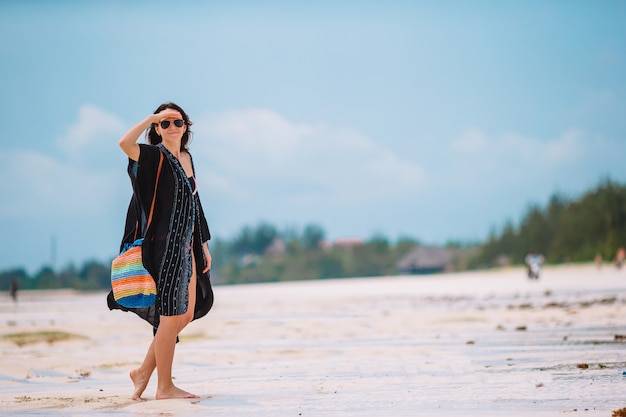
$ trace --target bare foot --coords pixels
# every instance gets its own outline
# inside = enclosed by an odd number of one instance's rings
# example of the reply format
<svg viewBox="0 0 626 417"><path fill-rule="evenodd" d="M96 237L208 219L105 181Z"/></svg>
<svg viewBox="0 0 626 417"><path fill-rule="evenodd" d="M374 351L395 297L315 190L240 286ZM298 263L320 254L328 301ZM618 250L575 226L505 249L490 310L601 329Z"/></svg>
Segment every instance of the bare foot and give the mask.
<svg viewBox="0 0 626 417"><path fill-rule="evenodd" d="M146 388L148 384L150 376L146 377L140 374L139 369L135 369L130 371L130 377L134 385L134 390L133 394L131 398L136 401L146 401L140 397Z"/></svg>
<svg viewBox="0 0 626 417"><path fill-rule="evenodd" d="M181 389L173 385L169 389L163 390L157 390L156 397L157 400L165 399L182 398L200 398L195 395Z"/></svg>

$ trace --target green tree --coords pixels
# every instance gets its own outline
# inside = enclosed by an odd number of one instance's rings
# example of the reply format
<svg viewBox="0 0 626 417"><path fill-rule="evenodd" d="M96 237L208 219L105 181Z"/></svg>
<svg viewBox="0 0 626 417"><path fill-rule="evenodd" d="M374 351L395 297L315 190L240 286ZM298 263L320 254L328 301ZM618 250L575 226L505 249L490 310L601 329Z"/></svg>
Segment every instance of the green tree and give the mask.
<svg viewBox="0 0 626 417"><path fill-rule="evenodd" d="M492 265L500 254L508 256L515 262L522 262L525 255L531 248L543 253L549 262L580 261L592 261L599 252L605 259L613 257L618 247L626 244L626 186L605 179L597 188L585 193L578 199L570 200L559 194L553 195L545 209L537 205L531 205L516 229L509 221L499 235L492 233L487 241L482 245L479 253L472 261L472 265Z"/></svg>
<svg viewBox="0 0 626 417"><path fill-rule="evenodd" d="M41 269L35 276L35 288L40 289L56 289L61 288L60 284L52 268L46 266Z"/></svg>
<svg viewBox="0 0 626 417"><path fill-rule="evenodd" d="M74 284L74 288L82 290L87 290L106 289L110 288L111 278L111 271L110 267L101 264L95 261L89 261L83 265L79 274L80 280Z"/></svg>
<svg viewBox="0 0 626 417"><path fill-rule="evenodd" d="M255 228L245 226L234 240L232 244L232 250L236 255L241 256L248 254L256 254L261 255L271 244L278 235L278 232L275 226L262 222Z"/></svg>
<svg viewBox="0 0 626 417"><path fill-rule="evenodd" d="M0 291L9 291L12 282L16 282L19 289L26 289L31 287L30 278L26 272L23 268L14 269L5 271L0 273Z"/></svg>
<svg viewBox="0 0 626 417"><path fill-rule="evenodd" d="M319 248L320 244L325 238L325 233L324 229L320 226L316 224L310 224L305 227L301 237L302 247L305 249L312 249Z"/></svg>

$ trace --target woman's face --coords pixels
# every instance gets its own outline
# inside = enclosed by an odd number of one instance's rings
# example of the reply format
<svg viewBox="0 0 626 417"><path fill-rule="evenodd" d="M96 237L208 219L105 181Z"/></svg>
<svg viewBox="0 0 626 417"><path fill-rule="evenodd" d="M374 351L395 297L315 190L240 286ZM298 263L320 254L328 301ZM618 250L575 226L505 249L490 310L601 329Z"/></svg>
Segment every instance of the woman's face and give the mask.
<svg viewBox="0 0 626 417"><path fill-rule="evenodd" d="M166 117L157 125L156 130L157 134L161 136L163 140L180 140L185 132L187 127L180 112L173 109L168 109Z"/></svg>

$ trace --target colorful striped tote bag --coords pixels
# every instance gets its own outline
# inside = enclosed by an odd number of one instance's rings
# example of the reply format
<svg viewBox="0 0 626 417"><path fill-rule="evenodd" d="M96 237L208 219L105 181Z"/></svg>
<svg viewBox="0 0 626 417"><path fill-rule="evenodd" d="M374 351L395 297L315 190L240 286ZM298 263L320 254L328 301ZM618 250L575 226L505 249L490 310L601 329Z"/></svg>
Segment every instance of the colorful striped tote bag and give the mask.
<svg viewBox="0 0 626 417"><path fill-rule="evenodd" d="M126 245L123 252L112 261L111 283L114 297L118 304L128 308L135 308L148 307L155 303L156 299L156 285L154 279L145 268L142 261L142 245L143 239L139 239L131 244Z"/></svg>

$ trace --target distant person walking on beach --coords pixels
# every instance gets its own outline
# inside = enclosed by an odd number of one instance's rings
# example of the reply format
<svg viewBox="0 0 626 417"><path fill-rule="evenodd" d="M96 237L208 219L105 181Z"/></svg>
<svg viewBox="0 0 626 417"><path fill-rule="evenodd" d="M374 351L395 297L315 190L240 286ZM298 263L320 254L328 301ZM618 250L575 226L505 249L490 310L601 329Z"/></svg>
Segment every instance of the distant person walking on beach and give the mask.
<svg viewBox="0 0 626 417"><path fill-rule="evenodd" d="M136 237L144 237L143 250L143 263L157 284L157 301L153 306L146 308L126 308L118 305L111 292L108 297L108 308L134 312L153 326L154 336L141 366L129 373L134 386L133 399L140 400L155 368L158 376L156 399L179 398L196 398L196 396L175 386L172 379L172 366L175 348L179 334L190 322L207 314L213 303L213 293L210 282L211 255L207 243L211 236L199 197L193 161L188 148L192 122L181 107L173 103L164 103L157 108L155 112L131 128L119 141L119 145L129 158L128 172L133 190L133 195L128 209L122 247L127 243L132 243ZM154 207L153 220L144 231L147 216L153 197L159 161L162 154L163 160ZM145 131L148 144L138 144L137 139Z"/></svg>
<svg viewBox="0 0 626 417"><path fill-rule="evenodd" d="M599 270L600 269L601 269L603 262L603 258L601 253L597 253L595 257L595 263Z"/></svg>
<svg viewBox="0 0 626 417"><path fill-rule="evenodd" d="M527 267L528 278L538 280L540 274L541 268L545 260L544 256L535 252L534 250L531 250L525 258L525 263Z"/></svg>
<svg viewBox="0 0 626 417"><path fill-rule="evenodd" d="M626 250L624 247L620 247L617 251L615 258L615 264L618 269L621 269L622 266L626 260Z"/></svg>
<svg viewBox="0 0 626 417"><path fill-rule="evenodd" d="M11 282L10 287L10 295L13 301L16 302L17 302L18 284L16 280L14 278Z"/></svg>

